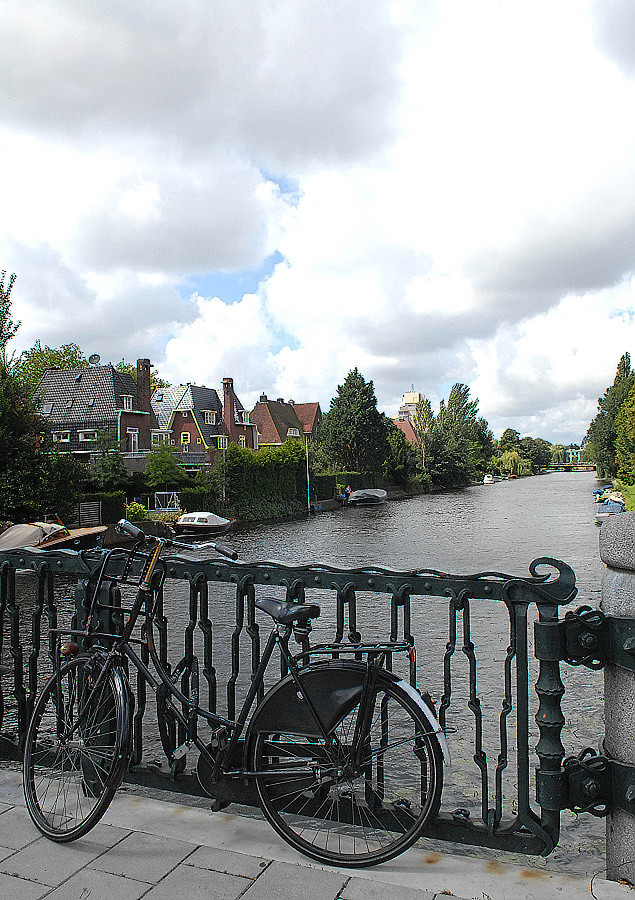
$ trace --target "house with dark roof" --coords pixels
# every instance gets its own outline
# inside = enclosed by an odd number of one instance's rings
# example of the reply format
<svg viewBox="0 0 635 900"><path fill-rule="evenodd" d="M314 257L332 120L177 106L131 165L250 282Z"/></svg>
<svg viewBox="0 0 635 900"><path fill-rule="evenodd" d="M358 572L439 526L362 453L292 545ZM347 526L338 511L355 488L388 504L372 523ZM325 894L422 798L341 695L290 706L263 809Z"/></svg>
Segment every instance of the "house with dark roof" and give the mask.
<svg viewBox="0 0 635 900"><path fill-rule="evenodd" d="M137 364L137 381L128 373L118 371L111 364L90 366L84 369L47 369L35 389L34 397L42 416L48 423L58 450L88 455L96 451L99 436L109 435L121 442L127 451L134 454L151 449L153 432L158 426L151 404L150 376L151 364L148 359L138 359Z"/></svg>
<svg viewBox="0 0 635 900"><path fill-rule="evenodd" d="M292 401L286 402L281 398L270 400L262 393L258 402L250 414L251 421L257 426L259 446L280 446L289 438L304 439L305 427L296 410L296 406ZM311 416L307 414L306 419L308 425L312 421ZM305 407L312 404L304 404Z"/></svg>
<svg viewBox="0 0 635 900"><path fill-rule="evenodd" d="M198 462L197 456L202 453L209 462L210 454L231 442L250 449L257 449L257 431L233 389L233 380L227 377L223 382L223 403L215 389L191 384L159 389L154 392L151 403L161 430L152 435L155 447L163 441L174 444L183 455Z"/></svg>
<svg viewBox="0 0 635 900"><path fill-rule="evenodd" d="M418 440L410 420L408 419L398 419L393 419L393 424L401 431L409 442L414 444L418 444Z"/></svg>
<svg viewBox="0 0 635 900"><path fill-rule="evenodd" d="M297 416L303 427L303 432L305 437L309 442L315 439L316 433L322 418L322 412L318 401L311 403L294 403L293 405ZM288 402L293 404L293 401Z"/></svg>

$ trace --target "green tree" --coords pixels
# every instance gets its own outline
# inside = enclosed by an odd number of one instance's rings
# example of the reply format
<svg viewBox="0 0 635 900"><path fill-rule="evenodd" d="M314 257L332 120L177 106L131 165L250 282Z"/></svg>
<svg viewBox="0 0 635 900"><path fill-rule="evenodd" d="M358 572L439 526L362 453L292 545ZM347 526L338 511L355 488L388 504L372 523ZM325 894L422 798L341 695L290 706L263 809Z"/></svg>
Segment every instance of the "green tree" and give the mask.
<svg viewBox="0 0 635 900"><path fill-rule="evenodd" d="M516 475L514 476L529 475L531 472L531 467L529 462L525 459L515 450L505 450L497 462L499 469L503 475Z"/></svg>
<svg viewBox="0 0 635 900"><path fill-rule="evenodd" d="M551 447L551 463L557 465L561 465L565 463L566 459L566 452L564 446L560 444L552 444Z"/></svg>
<svg viewBox="0 0 635 900"><path fill-rule="evenodd" d="M507 451L515 451L519 453L521 452L521 444L519 431L509 428L504 431L498 444L499 455L501 455Z"/></svg>
<svg viewBox="0 0 635 900"><path fill-rule="evenodd" d="M546 467L550 465L552 459L551 448L551 444L543 439L537 438L535 439L527 436L520 439L520 453L523 458L529 462L532 473L536 474Z"/></svg>
<svg viewBox="0 0 635 900"><path fill-rule="evenodd" d="M95 450L95 456L91 471L91 479L95 488L100 491L111 492L125 490L130 482L130 476L124 465L121 449L121 443L117 438L115 434L106 432L99 435Z"/></svg>
<svg viewBox="0 0 635 900"><path fill-rule="evenodd" d="M65 344L58 348L52 348L47 345L42 347L39 340L28 350L21 353L14 364L14 372L25 384L32 394L46 370L50 368L71 369L81 369L88 366L88 362L79 346L74 343Z"/></svg>
<svg viewBox="0 0 635 900"><path fill-rule="evenodd" d="M618 469L617 473L620 480L629 486L635 484L635 385L630 391L626 400L621 406L617 416L615 425L616 429L616 457Z"/></svg>
<svg viewBox="0 0 635 900"><path fill-rule="evenodd" d="M174 446L163 444L148 455L145 472L146 482L150 488L165 490L176 490L191 483L191 479L177 459L178 452Z"/></svg>
<svg viewBox="0 0 635 900"><path fill-rule="evenodd" d="M635 374L631 369L631 362L629 353L625 353L620 359L612 386L608 387L603 396L598 401L598 412L589 426L586 437L591 457L596 465L598 476L604 478L612 478L616 476L618 466L616 454L616 420L622 405L626 400L632 387L635 383Z"/></svg>
<svg viewBox="0 0 635 900"><path fill-rule="evenodd" d="M478 416L478 400L471 399L468 385L457 383L452 388L447 402L441 401L438 414L434 416L430 402L426 397L418 404L413 420L413 427L421 449L424 471L434 483L448 487L468 484L470 480L487 468L492 448L492 435L486 420Z"/></svg>
<svg viewBox="0 0 635 900"><path fill-rule="evenodd" d="M6 269L0 272L0 365L7 366L7 344L14 336L20 326L20 322L14 322L11 317L11 302L10 297L12 289L16 279L15 273L11 275L5 284Z"/></svg>
<svg viewBox="0 0 635 900"><path fill-rule="evenodd" d="M356 367L347 376L343 384L337 387L337 395L331 402L329 411L322 420L319 435L320 442L332 468L371 473L379 473L389 453L387 429L384 418L379 411L372 381L367 382Z"/></svg>

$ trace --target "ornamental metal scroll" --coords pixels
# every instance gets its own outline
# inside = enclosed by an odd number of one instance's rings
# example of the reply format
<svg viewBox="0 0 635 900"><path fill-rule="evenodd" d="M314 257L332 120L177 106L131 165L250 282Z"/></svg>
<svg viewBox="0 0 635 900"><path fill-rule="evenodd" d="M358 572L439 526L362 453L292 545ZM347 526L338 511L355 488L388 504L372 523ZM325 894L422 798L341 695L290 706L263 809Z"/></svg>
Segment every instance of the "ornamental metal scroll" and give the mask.
<svg viewBox="0 0 635 900"><path fill-rule="evenodd" d="M461 691L466 695L465 715L472 721L473 745L466 776L479 802L473 811L462 804L443 810L429 835L434 838L528 853L549 853L558 843L560 809L544 786L562 769L562 686L558 659L539 659L536 684L538 741L536 749L542 796L531 800L529 613L545 624L558 621L558 608L576 597L575 574L566 563L546 557L532 561L527 578L492 571L457 576L431 568L401 571L375 566L343 569L324 564L289 566L271 562L235 563L183 555L166 559L166 580L157 602L158 649L161 659L179 673L183 695L189 696L194 666L201 675L201 694L213 710L221 700L233 717L239 691L256 667L260 656L260 635L254 600L271 592L301 603L318 595L324 618L332 629L328 640L351 644L364 638L364 618L372 599L386 622L384 639L407 640L413 648L404 677L439 694L438 713L441 724L447 727ZM12 673L2 679L11 721L0 749L19 748L48 653L42 616L52 625L58 615L69 615L62 594L75 593L73 615L80 616L85 604L87 583L101 558L100 551L18 551L0 552L0 662L11 661ZM158 729L164 751L180 745L175 719L157 694L155 711L147 701L145 684L140 680L132 685L136 698L132 780L186 792L201 793L181 758L168 774L158 760L148 760L146 751ZM493 762L483 740L484 714L492 711L479 679L484 662L473 624L491 602L505 613L501 711L496 715L498 754ZM440 614L447 618L447 634L437 659L433 661L427 623ZM180 602L178 611L167 612L164 594L181 584L185 587L188 603ZM431 662L440 666L442 683L430 686L422 671ZM27 570L34 605L21 585L16 598L16 572ZM507 770L514 771L515 794L504 788ZM114 559L110 574L115 580L123 569L123 561ZM467 675L460 680L457 673L459 659L467 665ZM309 634L300 637L303 650L310 650ZM226 600L227 589L234 591L234 607ZM249 803L248 791L235 800Z"/></svg>

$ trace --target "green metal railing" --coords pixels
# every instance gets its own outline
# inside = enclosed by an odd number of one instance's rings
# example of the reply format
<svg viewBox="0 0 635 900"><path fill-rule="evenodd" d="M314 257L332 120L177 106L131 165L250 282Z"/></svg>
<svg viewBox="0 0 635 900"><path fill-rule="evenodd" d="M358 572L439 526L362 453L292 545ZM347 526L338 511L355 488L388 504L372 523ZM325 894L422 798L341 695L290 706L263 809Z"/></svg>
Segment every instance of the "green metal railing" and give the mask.
<svg viewBox="0 0 635 900"><path fill-rule="evenodd" d="M418 652L410 656L409 671L400 674L423 689L439 688L438 717L445 728L459 696L465 701L464 715L472 726L471 756L465 773L461 767L461 784L467 780L478 807L476 815L463 807L441 812L430 837L527 853L548 853L558 844L562 798L557 796L563 773L561 656L545 641L535 654L529 640L533 618L542 634L559 621L559 608L576 597L574 570L561 561L544 557L531 563L528 577L516 577L496 572L452 575L431 569L401 572L375 566L344 570L321 564L298 567L266 562L246 564L178 557L167 559L164 595L183 585L187 592L186 616L175 629L165 611L165 596L158 597L158 650L165 665L179 666L182 690L187 696L192 659L197 654L206 700L215 711L221 692L230 718L235 714L237 692L255 669L260 655L260 637L254 600L264 592L298 602L318 598L333 641L358 641L371 595L386 623L386 638L409 641ZM62 627L65 619L80 627L86 612L90 578L101 552L17 550L0 552L0 661L11 665L11 673L2 679L6 708L0 755L18 756L38 687L51 666L48 627ZM144 747L157 730L157 718L149 710L144 681L131 684L135 693L134 746L130 779L200 794L180 758L166 778L157 766L144 764ZM499 687L500 713L493 713L493 704L483 704L478 677L483 664L473 632L473 620L493 604L506 609L502 671L494 680ZM444 684L432 686L421 677L422 664L430 655L425 602L437 598L430 613L447 615L447 633L438 662ZM101 598L105 628L118 628L125 614L126 590L116 584L124 562L113 560L110 582ZM163 745L178 746L179 736L158 703L157 712ZM495 715L498 751L493 755L484 741L484 714ZM534 693L538 742L532 757L531 716ZM227 628L228 589L233 596L232 621ZM223 595L222 622L216 597ZM248 802L248 791L232 799ZM531 770L536 763L536 798ZM413 610L419 626L413 634ZM535 685L529 675L536 668Z"/></svg>

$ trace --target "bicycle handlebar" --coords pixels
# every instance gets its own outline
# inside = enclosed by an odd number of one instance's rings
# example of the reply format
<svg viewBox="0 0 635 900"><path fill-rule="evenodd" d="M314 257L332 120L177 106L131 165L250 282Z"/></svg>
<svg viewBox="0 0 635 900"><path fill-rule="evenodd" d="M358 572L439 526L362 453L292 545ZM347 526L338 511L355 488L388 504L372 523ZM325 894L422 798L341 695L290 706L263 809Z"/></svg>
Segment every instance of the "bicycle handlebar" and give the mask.
<svg viewBox="0 0 635 900"><path fill-rule="evenodd" d="M166 546L176 547L188 550L198 550L210 548L233 561L238 561L238 553L234 550L216 542L207 542L192 544L188 544L175 541L170 538L160 540L162 540ZM122 532L139 541L152 540L158 540L154 536L148 535L132 523L125 519L121 519L117 524L117 529Z"/></svg>

